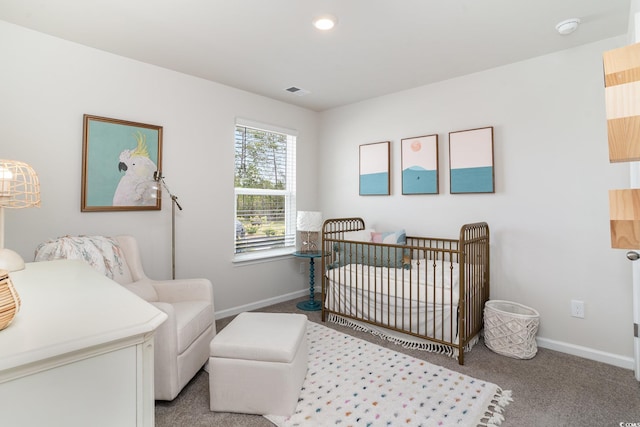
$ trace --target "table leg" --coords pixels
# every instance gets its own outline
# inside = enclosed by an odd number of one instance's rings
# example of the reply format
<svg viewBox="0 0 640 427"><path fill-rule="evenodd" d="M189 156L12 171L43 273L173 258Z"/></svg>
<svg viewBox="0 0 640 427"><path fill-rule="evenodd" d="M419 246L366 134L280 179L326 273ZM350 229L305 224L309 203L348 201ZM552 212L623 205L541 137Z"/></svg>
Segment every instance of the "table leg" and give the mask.
<svg viewBox="0 0 640 427"><path fill-rule="evenodd" d="M315 301L314 280L315 275L314 258L310 258L309 275L309 279L310 299L306 301L301 302L297 304L297 308L307 311L317 311L321 309L321 304L319 301Z"/></svg>

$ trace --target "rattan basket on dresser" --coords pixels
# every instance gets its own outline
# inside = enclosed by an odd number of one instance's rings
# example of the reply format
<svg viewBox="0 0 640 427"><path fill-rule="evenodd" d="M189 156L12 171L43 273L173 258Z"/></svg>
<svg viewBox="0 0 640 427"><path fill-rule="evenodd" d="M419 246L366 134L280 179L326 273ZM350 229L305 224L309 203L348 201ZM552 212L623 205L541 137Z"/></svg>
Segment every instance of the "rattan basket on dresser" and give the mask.
<svg viewBox="0 0 640 427"><path fill-rule="evenodd" d="M4 329L10 325L20 308L21 303L20 298L12 283L7 270L0 270L0 330Z"/></svg>

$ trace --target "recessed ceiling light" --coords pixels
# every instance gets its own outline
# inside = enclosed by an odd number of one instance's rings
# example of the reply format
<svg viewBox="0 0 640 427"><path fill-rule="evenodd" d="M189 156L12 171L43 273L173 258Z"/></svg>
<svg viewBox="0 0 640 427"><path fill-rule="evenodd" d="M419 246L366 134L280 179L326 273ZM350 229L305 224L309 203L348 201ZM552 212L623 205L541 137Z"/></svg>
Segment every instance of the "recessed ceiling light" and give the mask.
<svg viewBox="0 0 640 427"><path fill-rule="evenodd" d="M313 20L313 24L317 29L325 31L333 28L337 23L337 18L332 15L326 14L317 17Z"/></svg>
<svg viewBox="0 0 640 427"><path fill-rule="evenodd" d="M555 28L559 34L563 35L567 35L573 33L578 27L581 22L579 18L572 18L563 21L557 24Z"/></svg>

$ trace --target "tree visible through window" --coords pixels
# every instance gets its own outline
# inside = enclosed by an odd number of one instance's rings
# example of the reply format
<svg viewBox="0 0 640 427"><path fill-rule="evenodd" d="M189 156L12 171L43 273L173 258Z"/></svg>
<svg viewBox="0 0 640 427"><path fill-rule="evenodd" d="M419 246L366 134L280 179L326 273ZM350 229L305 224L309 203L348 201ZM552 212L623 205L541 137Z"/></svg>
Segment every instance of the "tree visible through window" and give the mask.
<svg viewBox="0 0 640 427"><path fill-rule="evenodd" d="M246 126L238 123L235 130L235 209L236 213L235 230L235 253L265 251L295 246L295 149L296 137L292 134Z"/></svg>

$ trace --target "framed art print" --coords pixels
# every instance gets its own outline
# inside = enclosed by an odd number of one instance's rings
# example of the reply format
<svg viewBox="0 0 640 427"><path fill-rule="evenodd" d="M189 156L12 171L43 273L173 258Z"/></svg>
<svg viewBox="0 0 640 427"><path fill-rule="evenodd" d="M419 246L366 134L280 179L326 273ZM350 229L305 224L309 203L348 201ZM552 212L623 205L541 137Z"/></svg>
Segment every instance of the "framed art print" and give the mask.
<svg viewBox="0 0 640 427"><path fill-rule="evenodd" d="M493 145L493 127L475 129L449 133L450 188L450 194L469 193L494 193L494 168Z"/></svg>
<svg viewBox="0 0 640 427"><path fill-rule="evenodd" d="M161 190L154 179L154 172L162 170L162 127L158 126L88 115L84 115L83 132L83 154L81 208L81 212L104 211L161 210L161 200L158 193Z"/></svg>
<svg viewBox="0 0 640 427"><path fill-rule="evenodd" d="M438 171L438 135L430 135L425 136L401 139L402 195L423 194L438 194L439 190Z"/></svg>
<svg viewBox="0 0 640 427"><path fill-rule="evenodd" d="M390 141L375 143L359 145L359 195L390 195Z"/></svg>

